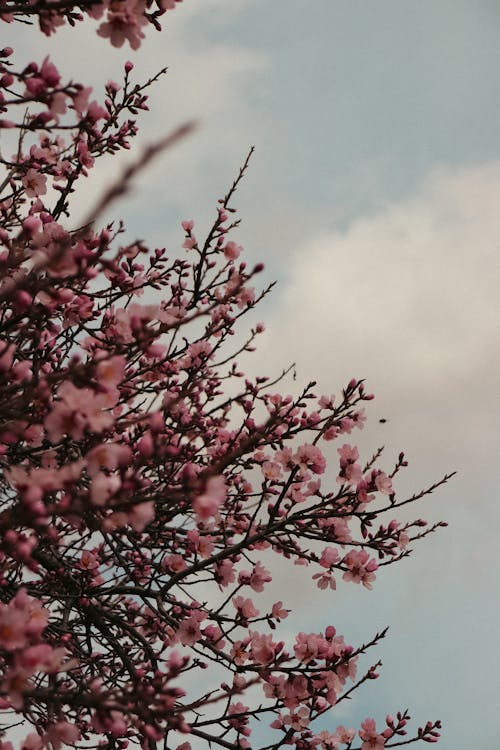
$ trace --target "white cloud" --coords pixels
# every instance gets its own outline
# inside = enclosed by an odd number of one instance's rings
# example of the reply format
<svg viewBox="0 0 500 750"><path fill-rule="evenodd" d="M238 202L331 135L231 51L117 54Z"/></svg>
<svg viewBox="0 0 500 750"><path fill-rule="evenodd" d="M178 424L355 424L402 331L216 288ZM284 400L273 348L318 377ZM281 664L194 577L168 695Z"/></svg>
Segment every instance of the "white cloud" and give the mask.
<svg viewBox="0 0 500 750"><path fill-rule="evenodd" d="M319 234L298 248L289 262L287 286L277 298L262 358L278 367L289 361L297 361L300 381L319 379L322 388L329 392L353 376L365 378L378 397L370 413L386 417L405 427L412 446L433 465L433 455L440 454L440 463L452 461L452 467L468 465L472 454L481 466L487 455L493 461L494 449L486 437L498 422L497 382L499 363L500 305L498 293L500 278L500 162L463 169L438 169L432 173L413 197L386 207L373 215L358 217L345 231Z"/></svg>

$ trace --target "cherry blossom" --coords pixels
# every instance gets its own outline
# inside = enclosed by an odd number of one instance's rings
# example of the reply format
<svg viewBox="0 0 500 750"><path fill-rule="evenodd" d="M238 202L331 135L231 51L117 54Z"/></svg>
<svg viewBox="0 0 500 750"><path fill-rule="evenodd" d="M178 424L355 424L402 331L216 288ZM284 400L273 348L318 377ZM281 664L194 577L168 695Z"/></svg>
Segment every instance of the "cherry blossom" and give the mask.
<svg viewBox="0 0 500 750"><path fill-rule="evenodd" d="M265 747L295 746L301 750L333 750L354 744L357 731L363 750L378 750L407 735L408 712L387 715L383 731L369 718L357 730L336 726L337 708L364 682L377 679L379 663L371 665L366 654L385 636L385 630L364 643L350 643L328 623L316 632L297 631L290 613L305 605L307 592L284 594L281 575L294 576L299 565L325 598L325 612L336 612L330 601L337 587L358 583L371 590L386 565L399 563L416 543L444 525L411 518L408 509L450 477L408 497L400 492L400 473L408 466L403 453L387 467L381 451L367 457L354 443L372 396L357 377L330 395L316 395L314 383L299 386L287 372L246 375L243 365L266 327L249 322L254 309L272 289L260 282L263 265L251 262L239 240L235 196L249 164L251 151L226 194L216 199L213 222L204 236L194 219L182 220L177 241L168 250L129 238L121 221L102 218L154 156L189 133L191 125L182 126L129 165L122 180L97 197L84 222L73 220L82 187L103 156L121 157L138 133L137 117L148 108L148 90L165 70L142 84L134 80L134 64L125 61L121 80L104 83L102 93L66 78L51 59L17 61L12 48L0 49L0 129L7 131L0 161L4 176L0 189L0 708L5 727L23 724L25 750L58 750L63 747L142 748L254 747L256 723L273 728ZM5 0L0 17L6 23L35 19L46 36L89 17L97 21L97 34L116 47L137 49L180 0L113 0L23 4ZM401 743L436 742L441 724L437 720L418 727ZM0 747L14 750L6 728ZM318 732L323 720L333 728Z"/></svg>

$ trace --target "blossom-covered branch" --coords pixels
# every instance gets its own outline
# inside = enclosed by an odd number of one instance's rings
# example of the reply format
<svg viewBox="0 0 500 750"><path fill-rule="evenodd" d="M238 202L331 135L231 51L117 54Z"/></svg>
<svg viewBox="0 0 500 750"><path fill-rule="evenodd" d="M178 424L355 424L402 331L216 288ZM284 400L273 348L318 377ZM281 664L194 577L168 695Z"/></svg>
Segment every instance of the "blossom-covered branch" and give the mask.
<svg viewBox="0 0 500 750"><path fill-rule="evenodd" d="M381 464L381 452L363 462L353 436L365 423L364 407L374 398L355 377L336 395L317 393L313 382L295 396L277 391L287 377L245 375L240 362L254 347L265 326L245 321L272 287L257 288L262 264L248 265L233 233L238 225L233 199L248 166L247 158L227 194L218 200L211 230L201 239L193 219L183 221L179 250L150 249L142 242L122 243L122 222L98 226L102 213L152 157L190 130L186 126L149 149L101 199L81 227L70 222L77 189L103 155L118 155L137 133L136 112L147 109L147 87L131 81L133 65L125 63L123 82L107 84L102 104L84 84L65 82L51 60L15 67L10 47L0 52L1 126L14 153L1 153L0 230L0 705L5 735L1 749L13 748L8 729L20 718L31 726L21 748L96 747L172 747L189 750L191 741L226 748L248 748L256 719L268 722L273 738L267 749L293 744L302 750L336 750L343 747L367 750L438 739L439 722L430 722L406 737L407 711L388 717L382 730L368 717L358 729L335 726L335 706L377 675L380 663L360 669L363 656L384 637L385 631L366 644L350 645L332 624L316 632L280 637L292 602L261 603L283 565L309 567L311 583L330 596L340 580L372 589L381 566L403 560L413 543L442 526L397 516L402 506L418 502L450 477L409 498L396 494L399 475L407 465L402 453L390 471ZM109 14L100 32L117 42L117 31L106 27L132 7L126 0L106 4L3 4L2 14L37 14L45 32L72 18L75 9ZM329 731L316 729L318 717L332 717Z"/></svg>

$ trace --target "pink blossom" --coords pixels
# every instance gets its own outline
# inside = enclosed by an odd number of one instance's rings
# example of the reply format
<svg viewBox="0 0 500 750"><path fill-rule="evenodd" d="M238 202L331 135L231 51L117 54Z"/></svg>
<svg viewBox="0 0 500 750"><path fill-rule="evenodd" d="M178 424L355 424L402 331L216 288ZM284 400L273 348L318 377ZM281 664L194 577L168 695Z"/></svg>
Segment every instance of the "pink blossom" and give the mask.
<svg viewBox="0 0 500 750"><path fill-rule="evenodd" d="M232 599L232 601L238 613L243 619L248 620L252 618L256 617L260 614L258 609L254 605L251 599L240 596L237 596Z"/></svg>
<svg viewBox="0 0 500 750"><path fill-rule="evenodd" d="M90 500L93 505L103 507L110 498L118 491L121 485L121 478L115 475L107 475L99 471L93 473L90 489Z"/></svg>
<svg viewBox="0 0 500 750"><path fill-rule="evenodd" d="M243 309L245 306L250 305L254 302L255 296L255 289L252 287L243 287L237 295L236 300L237 305L239 309Z"/></svg>
<svg viewBox="0 0 500 750"><path fill-rule="evenodd" d="M19 664L5 670L4 678L0 685L0 689L7 694L11 706L19 711L24 707L24 699L23 694L32 684L31 678L33 673L29 670L23 669Z"/></svg>
<svg viewBox="0 0 500 750"><path fill-rule="evenodd" d="M296 642L294 648L294 652L297 659L304 664L308 664L309 662L318 658L323 658L328 652L328 643L321 635L312 633L308 634L301 631L296 637Z"/></svg>
<svg viewBox="0 0 500 750"><path fill-rule="evenodd" d="M177 631L177 637L181 644L185 646L192 646L199 641L202 637L200 626L201 619L196 612L195 614L182 620L181 624Z"/></svg>
<svg viewBox="0 0 500 750"><path fill-rule="evenodd" d="M22 179L22 183L25 189L27 196L31 198L46 194L47 190L47 179L45 175L30 167Z"/></svg>
<svg viewBox="0 0 500 750"><path fill-rule="evenodd" d="M344 444L342 448L336 449L340 457L340 463L342 467L349 463L353 463L357 461L359 457L359 453L357 448L349 445L350 444Z"/></svg>
<svg viewBox="0 0 500 750"><path fill-rule="evenodd" d="M337 549L330 547L325 547L323 551L319 560L320 565L325 568L329 568L333 565L339 561L340 557Z"/></svg>
<svg viewBox="0 0 500 750"><path fill-rule="evenodd" d="M324 572L322 573L317 573L312 576L312 579L317 581L317 587L320 589L325 590L330 587L332 590L336 590L336 581L333 575L329 572Z"/></svg>
<svg viewBox="0 0 500 750"><path fill-rule="evenodd" d="M26 621L26 612L6 605L0 605L0 646L6 650L11 651L22 648L27 644L27 635L25 631Z"/></svg>
<svg viewBox="0 0 500 750"><path fill-rule="evenodd" d="M272 636L268 634L262 634L255 632L250 633L251 640L250 642L252 658L255 664L265 665L269 664L274 660L275 656L276 645L273 641Z"/></svg>
<svg viewBox="0 0 500 750"><path fill-rule="evenodd" d="M293 457L296 463L300 466L301 470L306 471L309 469L315 473L320 474L324 473L326 466L326 460L320 449L316 446L309 444L304 444L298 448Z"/></svg>
<svg viewBox="0 0 500 750"><path fill-rule="evenodd" d="M226 498L227 490L225 478L221 475L218 475L209 477L206 483L204 492L200 495L196 497L193 503L193 508L199 521L205 521L216 515Z"/></svg>
<svg viewBox="0 0 500 750"><path fill-rule="evenodd" d="M246 649L248 642L243 641L239 640L234 642L230 650L230 655L233 662L237 665L241 665L245 663L249 657L249 655Z"/></svg>
<svg viewBox="0 0 500 750"><path fill-rule="evenodd" d="M392 481L385 473L381 471L376 476L374 482L377 490L384 494L389 495L393 494Z"/></svg>
<svg viewBox="0 0 500 750"><path fill-rule="evenodd" d="M228 241L224 247L224 254L227 260L234 260L238 258L243 248L239 245L232 241Z"/></svg>
<svg viewBox="0 0 500 750"><path fill-rule="evenodd" d="M34 732L27 735L22 742L20 750L39 750L43 747L44 743L42 737ZM10 745L12 748L11 743L1 743L0 746L1 750L9 750L8 746Z"/></svg>
<svg viewBox="0 0 500 750"><path fill-rule="evenodd" d="M314 736L314 740L316 744L320 743L319 744L322 750L339 750L339 745L335 735L326 730L322 731Z"/></svg>
<svg viewBox="0 0 500 750"><path fill-rule="evenodd" d="M258 561L251 572L246 572L242 571L239 575L239 582L245 585L249 585L255 592L263 592L265 583L272 581L272 577L268 570L266 570L262 564Z"/></svg>
<svg viewBox="0 0 500 750"><path fill-rule="evenodd" d="M142 0L112 0L109 6L107 17L107 21L102 23L99 27L97 33L104 38L109 38L113 47L121 47L125 41L128 41L132 49L138 49L144 36L141 27L148 22L144 14L145 8L145 2Z"/></svg>
<svg viewBox="0 0 500 750"><path fill-rule="evenodd" d="M332 409L334 406L335 397L332 393L331 395L322 395L318 401L318 405L323 409Z"/></svg>
<svg viewBox="0 0 500 750"><path fill-rule="evenodd" d="M217 564L216 569L215 577L217 581L221 587L225 587L235 580L234 564L228 559L224 559L219 563Z"/></svg>
<svg viewBox="0 0 500 750"><path fill-rule="evenodd" d="M292 712L289 714L285 714L282 718L282 723L286 726L290 726L297 731L301 731L309 725L310 721L309 717L310 713L308 708L302 705L296 712Z"/></svg>
<svg viewBox="0 0 500 750"><path fill-rule="evenodd" d="M131 509L127 511L127 522L134 531L141 532L155 519L155 509L153 500L146 502L134 505Z"/></svg>
<svg viewBox="0 0 500 750"><path fill-rule="evenodd" d="M246 736L250 736L250 728L248 727L249 717L248 713L249 707L240 702L235 703L231 703L228 708L227 712L228 720L228 724L242 734ZM237 714L243 714L240 716Z"/></svg>
<svg viewBox="0 0 500 750"><path fill-rule="evenodd" d="M164 568L175 574L182 571L186 569L187 567L186 563L182 555L178 554L171 554L162 560L162 568Z"/></svg>
<svg viewBox="0 0 500 750"><path fill-rule="evenodd" d="M81 439L85 428L98 433L113 424L113 416L103 408L106 404L106 398L99 394L94 394L90 388L77 389L70 381L64 381L58 391L59 400L53 404L52 408L45 420L45 427L51 440L57 442L65 433L76 439Z"/></svg>
<svg viewBox="0 0 500 750"><path fill-rule="evenodd" d="M375 720L371 718L367 718L361 725L361 729L359 731L359 735L363 742L361 748L363 750L383 750L385 743L385 739L382 735L377 733Z"/></svg>
<svg viewBox="0 0 500 750"><path fill-rule="evenodd" d="M96 371L96 378L100 386L101 386L107 391L116 389L117 385L121 382L124 377L126 363L125 356L119 355L102 360L97 364Z"/></svg>
<svg viewBox="0 0 500 750"><path fill-rule="evenodd" d="M214 545L210 536L206 535L201 535L198 530L192 529L187 532L187 537L192 544L194 549L198 552L201 557L206 558L210 557L214 550Z"/></svg>
<svg viewBox="0 0 500 750"><path fill-rule="evenodd" d="M288 617L289 610L283 608L283 601L279 601L272 605L272 617L278 621L279 621Z"/></svg>
<svg viewBox="0 0 500 750"><path fill-rule="evenodd" d="M63 720L56 723L49 727L44 737L45 741L50 743L51 747L55 750L60 750L62 745L73 745L80 737L80 733L78 729L75 725Z"/></svg>
<svg viewBox="0 0 500 750"><path fill-rule="evenodd" d="M347 581L352 581L356 583L362 583L367 589L372 589L372 583L376 577L374 572L378 567L376 560L369 557L368 553L363 549L359 550L351 550L345 557L343 562L348 569L343 575L343 579Z"/></svg>
<svg viewBox="0 0 500 750"><path fill-rule="evenodd" d="M398 539L397 543L399 547L401 550L405 550L410 540L408 533L404 531L401 531L398 535Z"/></svg>
<svg viewBox="0 0 500 750"><path fill-rule="evenodd" d="M83 550L80 560L79 566L83 570L87 570L92 571L99 567L99 562L93 553L88 550Z"/></svg>
<svg viewBox="0 0 500 750"><path fill-rule="evenodd" d="M349 463L342 469L341 474L339 474L337 478L337 482L341 484L347 483L353 485L357 485L362 479L362 469L360 465L355 463Z"/></svg>
<svg viewBox="0 0 500 750"><path fill-rule="evenodd" d="M282 469L278 462L266 461L262 464L262 471L263 475L266 479L275 480L279 480L282 475Z"/></svg>
<svg viewBox="0 0 500 750"><path fill-rule="evenodd" d="M352 743L355 737L356 733L355 729L351 728L347 728L340 724L335 731L334 736L337 742L341 743L346 744Z"/></svg>
<svg viewBox="0 0 500 750"><path fill-rule="evenodd" d="M114 471L120 466L125 466L131 462L132 456L130 448L122 443L114 443L110 442L100 444L91 449L85 458L88 472L92 476L96 476L102 467L110 471Z"/></svg>

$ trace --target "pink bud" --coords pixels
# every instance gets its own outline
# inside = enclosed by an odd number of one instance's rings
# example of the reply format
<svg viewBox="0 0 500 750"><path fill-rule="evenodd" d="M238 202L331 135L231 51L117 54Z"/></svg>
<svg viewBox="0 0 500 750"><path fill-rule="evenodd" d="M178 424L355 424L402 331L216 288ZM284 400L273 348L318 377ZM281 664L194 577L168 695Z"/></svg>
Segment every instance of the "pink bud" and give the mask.
<svg viewBox="0 0 500 750"><path fill-rule="evenodd" d="M29 215L23 222L23 229L28 236L31 237L40 231L42 227L42 221L38 215Z"/></svg>
<svg viewBox="0 0 500 750"><path fill-rule="evenodd" d="M142 436L137 445L137 448L141 456L148 458L153 454L154 449L154 445L152 437L149 431Z"/></svg>

